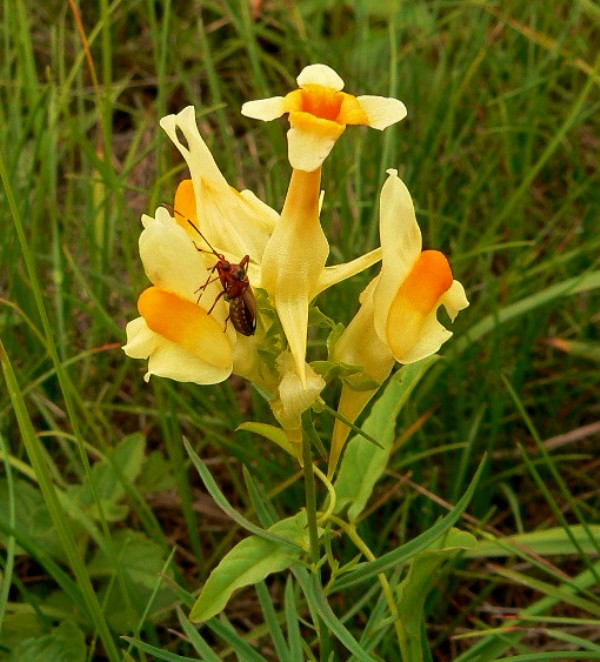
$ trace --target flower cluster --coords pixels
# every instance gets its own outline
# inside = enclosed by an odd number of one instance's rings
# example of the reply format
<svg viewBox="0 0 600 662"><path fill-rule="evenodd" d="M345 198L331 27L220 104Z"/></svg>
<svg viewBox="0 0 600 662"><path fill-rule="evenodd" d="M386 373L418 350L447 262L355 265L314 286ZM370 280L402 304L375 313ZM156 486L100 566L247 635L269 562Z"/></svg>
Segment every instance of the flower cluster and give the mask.
<svg viewBox="0 0 600 662"><path fill-rule="evenodd" d="M253 381L271 396L270 405L293 450L300 447L302 414L318 400L326 380L306 361L310 304L321 292L382 260L381 270L361 295L359 311L333 346L330 359L346 369L338 411L345 420L353 422L396 363L410 363L435 353L452 334L437 320L437 310L443 304L452 320L468 303L462 285L454 279L447 259L440 251L424 250L410 194L394 170L390 170L380 196L380 248L347 263L326 267L330 247L320 223L322 163L348 125L360 124L382 129L406 117L406 108L399 100L374 96L356 96L343 92L343 80L329 67L319 64L306 67L297 79L299 88L287 95L244 103L242 114L267 121L289 113L288 156L293 171L280 215L248 190L238 191L228 184L199 133L193 107L161 119L161 125L187 162L191 177L180 184L175 194L173 213L161 206L153 217L144 216L139 253L151 285L138 298L139 317L128 324L125 351L130 357L148 359L147 379L152 375L201 384L218 383L234 373ZM336 420L330 455L330 475L334 470L350 429L347 425ZM240 329L236 321L239 315L256 318L256 329ZM234 264L236 273L224 269Z"/></svg>

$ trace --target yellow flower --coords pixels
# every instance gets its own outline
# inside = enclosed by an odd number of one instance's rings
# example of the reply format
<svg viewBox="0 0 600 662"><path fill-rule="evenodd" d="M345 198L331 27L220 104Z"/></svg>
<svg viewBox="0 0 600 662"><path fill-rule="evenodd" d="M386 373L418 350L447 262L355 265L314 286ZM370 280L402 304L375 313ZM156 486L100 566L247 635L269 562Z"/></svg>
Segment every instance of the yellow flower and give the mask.
<svg viewBox="0 0 600 662"><path fill-rule="evenodd" d="M305 67L297 79L299 89L292 91L284 97L279 96L245 103L242 107L242 115L269 122L288 112L291 127L288 133L288 158L293 168L310 172L320 166L348 125L365 125L381 130L405 118L408 113L403 103L396 99L369 95L356 97L342 91L344 82L334 70L322 63Z"/></svg>
<svg viewBox="0 0 600 662"><path fill-rule="evenodd" d="M206 253L197 251L186 232L181 228L164 208L159 208L154 219L146 216L142 219L145 227L140 237L140 255L146 272L153 286L143 291L138 300L139 317L127 325L127 343L123 348L126 354L134 358L149 359L146 380L153 374L181 381L210 384L222 381L231 374L233 367L233 352L235 332L230 324L224 334L227 305L221 298L210 315L206 313L221 290L217 282L208 284L202 295L201 305L197 303L197 289L206 279L207 270L211 265Z"/></svg>
<svg viewBox="0 0 600 662"><path fill-rule="evenodd" d="M325 383L306 365L306 340L309 304L321 291L380 260L380 251L376 250L347 264L325 267L329 247L319 222L320 198L320 168L312 172L294 170L281 217L249 191L238 192L226 182L198 131L193 108L189 107L178 114L163 118L160 123L187 161L192 179L182 181L176 192L173 216L164 208L158 208L155 217L143 216L144 229L140 238L140 254L147 274L153 285L141 294L138 301L139 317L128 324L125 351L130 357L148 359L147 379L153 374L178 380L207 384L223 381L233 372L253 381L273 395L273 409L292 441L297 441L301 413L314 402ZM252 337L240 336L226 320L229 309L222 292L218 278L201 290L217 260L211 247L232 263L238 263L249 254L248 275L251 287L264 289L279 316L290 350L277 365L266 364L258 353L266 339L262 328ZM188 220L201 230L201 236Z"/></svg>
<svg viewBox="0 0 600 662"><path fill-rule="evenodd" d="M144 229L140 238L140 253L147 275L154 285L139 296L138 307L141 316L128 324L125 351L132 358L149 358L147 378L154 374L177 380L208 384L223 381L235 370L249 377L257 366L254 338L244 338L236 333L230 322L225 330L228 305L222 296L209 316L208 312L222 290L218 280L209 284L203 292L198 292L216 262L206 243L187 221L191 220L215 249L233 263L239 263L246 254L253 260L247 267L251 286L260 287L260 270L258 266L266 244L279 218L278 214L248 191L237 191L227 183L198 131L194 110L190 105L178 114L163 117L161 125L187 161L191 177L180 184L175 197L174 218L163 208L159 208L154 219L148 216L142 218Z"/></svg>
<svg viewBox="0 0 600 662"><path fill-rule="evenodd" d="M453 322L459 311L469 306L463 286L454 279L448 260L441 252L430 250L422 251L422 239L410 194L395 170L388 170L389 176L382 189L380 200L380 233L382 252L382 266L380 274L369 284L361 296L361 307L337 343L333 357L338 361L362 367L362 379L370 379L379 384L383 382L396 362L408 364L434 354L453 334L437 320L437 311L442 304ZM344 384L338 411L353 423L376 389L359 390L350 383ZM332 475L349 432L349 427L336 420L329 466Z"/></svg>
<svg viewBox="0 0 600 662"><path fill-rule="evenodd" d="M242 114L267 121L288 113L291 126L288 136L289 157L293 170L281 218L266 245L261 268L261 284L267 291L280 319L302 384L306 387L306 343L309 303L320 293L332 285L359 272L379 260L380 252L376 250L347 264L325 267L329 251L329 245L320 225L319 217L321 197L320 185L321 165L347 124L362 124L382 129L406 117L406 108L399 100L372 96L355 97L341 91L344 83L334 70L322 64L307 66L297 78L299 88L285 96L249 102L243 105Z"/></svg>

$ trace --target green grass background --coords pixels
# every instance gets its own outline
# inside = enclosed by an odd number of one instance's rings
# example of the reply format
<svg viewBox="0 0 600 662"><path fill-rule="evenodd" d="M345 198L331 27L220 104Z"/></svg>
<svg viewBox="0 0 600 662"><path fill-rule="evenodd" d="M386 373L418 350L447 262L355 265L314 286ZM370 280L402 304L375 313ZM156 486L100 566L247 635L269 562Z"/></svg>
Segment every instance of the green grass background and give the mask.
<svg viewBox="0 0 600 662"><path fill-rule="evenodd" d="M232 186L251 189L273 207L280 210L288 181L284 121L264 124L240 116L243 101L287 92L304 65L321 61L336 69L351 93L396 96L408 106L408 119L382 132L349 128L324 166L322 220L332 247L330 264L350 259L377 245L378 195L387 167L397 168L413 195L426 246L446 252L472 303L453 325L454 337L399 419L397 450L360 531L377 555L427 529L461 494L486 450L491 458L463 526L501 536L562 527L567 548L543 558L502 558L495 567L482 558L453 563L435 583L425 606L434 660L475 659L475 641L455 635L504 626L507 616L552 597L512 639L503 633L481 659L592 659L598 652L597 544L584 526L599 522L599 388L600 334L599 44L600 8L590 0L546 2L379 1L189 2L134 0L69 3L4 2L0 22L0 147L3 187L0 191L0 328L6 387L0 391L0 659L35 660L59 641L73 647L73 659L153 659L118 638L128 634L176 655L194 656L194 648L168 629L181 629L173 604L187 608L208 571L241 534L207 496L183 452L182 435L190 439L235 507L253 517L242 465L273 499L280 517L302 506L302 485L293 463L251 433L231 431L244 420L272 421L267 405L241 380L206 389L157 379L143 383L144 364L121 353L125 323L136 316L135 299L147 282L137 252L140 216L171 200L185 165L157 124L160 117L193 103L203 135ZM240 637L274 660L255 592L245 591L226 612ZM347 324L374 269L328 292L318 304L334 318ZM356 610L351 594L333 606L353 632L360 633L373 605L364 595ZM216 624L205 639L221 660L231 655L231 643ZM270 586L279 619L283 619L283 581ZM376 648L382 659L394 660L393 638L383 638ZM567 649L580 657L533 657ZM332 423L324 417L320 428L325 439Z"/></svg>

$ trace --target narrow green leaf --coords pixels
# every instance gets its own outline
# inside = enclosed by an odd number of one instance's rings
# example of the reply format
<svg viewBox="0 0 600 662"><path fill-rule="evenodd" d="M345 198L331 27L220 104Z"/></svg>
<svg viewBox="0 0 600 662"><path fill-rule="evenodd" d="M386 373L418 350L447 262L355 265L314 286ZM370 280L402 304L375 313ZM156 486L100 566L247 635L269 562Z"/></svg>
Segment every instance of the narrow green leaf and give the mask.
<svg viewBox="0 0 600 662"><path fill-rule="evenodd" d="M456 662L471 662L475 660L483 662L494 662L499 659L506 650L516 645L529 632L528 627L532 616L539 616L550 611L562 601L563 592L573 595L597 585L596 576L600 568L600 562L597 562L593 571L587 569L558 587L559 590L545 596L522 610L521 614L511 621L511 631L493 629L489 632L477 632L478 636L485 637L456 659ZM527 627L517 627L523 624Z"/></svg>
<svg viewBox="0 0 600 662"><path fill-rule="evenodd" d="M485 455L465 493L452 509L441 519L422 534L398 548L380 557L374 561L368 562L363 564L355 570L341 577L334 582L332 590L339 591L358 583L372 580L380 573L405 563L432 544L437 539L444 535L456 522L462 513L466 509L472 498L482 473L486 460Z"/></svg>
<svg viewBox="0 0 600 662"><path fill-rule="evenodd" d="M213 619L206 624L209 629L226 641L236 654L241 662L267 662L266 658L257 653L240 635L238 635L230 624L216 619Z"/></svg>
<svg viewBox="0 0 600 662"><path fill-rule="evenodd" d="M290 660L290 653L270 595L265 583L261 581L255 587L257 595L264 617L265 624L268 629L276 651L278 659L283 660Z"/></svg>
<svg viewBox="0 0 600 662"><path fill-rule="evenodd" d="M517 655L502 658L502 662L543 662L546 660L558 660L561 662L568 660L576 660L586 662L593 660L600 660L600 654L587 651L584 658L581 652L573 651L552 651L554 652L536 653L531 652L523 655Z"/></svg>
<svg viewBox="0 0 600 662"><path fill-rule="evenodd" d="M16 541L14 535L9 535L3 546L6 548L6 558L3 565L3 576L0 582L0 631L2 633L5 613L13 578L14 564L16 552ZM8 447L3 435L0 432L0 453L4 460L4 470L6 474L6 502L2 508L2 512L7 513L8 517L7 525L14 529L16 522L16 511L15 484L12 472L12 468L9 458L10 455ZM2 486L2 482L0 482L0 491Z"/></svg>
<svg viewBox="0 0 600 662"><path fill-rule="evenodd" d="M189 639L195 650L205 662L220 662L221 658L213 651L211 646L207 643L197 630L186 617L179 607L177 610L179 621L186 635Z"/></svg>
<svg viewBox="0 0 600 662"><path fill-rule="evenodd" d="M245 430L257 434L270 441L271 441L294 457L296 457L294 450L285 433L282 429L276 426L264 423L254 422L244 422L237 427L236 430Z"/></svg>
<svg viewBox="0 0 600 662"><path fill-rule="evenodd" d="M593 601L583 598L578 595L573 595L572 592L566 589L535 578L525 574L497 566L493 566L496 573L508 579L513 582L533 589L543 594L560 598L561 602L571 605L583 612L588 612L598 618L600 618L600 606Z"/></svg>
<svg viewBox="0 0 600 662"><path fill-rule="evenodd" d="M178 655L127 636L122 636L121 639L140 651L150 654L157 660L162 660L166 662L198 662L198 659L185 656Z"/></svg>
<svg viewBox="0 0 600 662"><path fill-rule="evenodd" d="M485 335L505 323L526 314L561 297L574 295L600 288L600 271L592 271L552 285L488 315L474 325L452 344L453 351L459 354Z"/></svg>
<svg viewBox="0 0 600 662"><path fill-rule="evenodd" d="M30 459L58 536L62 543L92 620L111 662L119 660L119 655L109 628L86 571L84 563L51 478L48 471L46 459L40 447L40 441L36 434L14 371L3 344L0 339L0 361L25 448ZM80 448L83 449L83 439L73 405L72 388L60 359L53 336L52 327L46 310L40 282L20 211L15 196L3 156L0 150L0 178L4 186L7 202L12 214L36 307L42 323L48 352L52 360L64 399L70 422L80 443ZM82 452L81 457L85 465L88 460Z"/></svg>
<svg viewBox="0 0 600 662"><path fill-rule="evenodd" d="M317 575L309 575L305 569L300 567L294 567L294 573L310 607L321 618L323 622L342 644L361 662L377 662L377 658L372 657L368 652L363 649L350 632L338 618L332 610L322 589L319 583L319 579Z"/></svg>
<svg viewBox="0 0 600 662"><path fill-rule="evenodd" d="M600 645L599 645L588 639L584 639L567 631L549 628L543 628L548 636L560 641L568 643L572 648L577 647L582 651L595 651L596 653L600 653ZM600 621L596 621L594 627L600 627Z"/></svg>
<svg viewBox="0 0 600 662"><path fill-rule="evenodd" d="M408 659L423 659L422 640L422 634L424 626L424 618L423 614L425 602L433 581L436 569L447 559L462 550L475 548L477 542L476 538L469 533L452 528L444 537L437 540L425 550L416 555L411 561L408 573L399 586L397 599L399 616L403 628L407 635L407 644Z"/></svg>
<svg viewBox="0 0 600 662"><path fill-rule="evenodd" d="M569 340L561 338L552 338L545 341L550 345L568 354L592 361L600 363L600 343Z"/></svg>
<svg viewBox="0 0 600 662"><path fill-rule="evenodd" d="M289 576L287 580L284 596L284 607L288 632L288 644L290 653L289 662L303 662L302 641L300 631L296 597L294 591L293 576Z"/></svg>
<svg viewBox="0 0 600 662"><path fill-rule="evenodd" d="M250 536L239 543L226 555L211 573L190 613L190 621L195 622L205 621L222 611L234 591L244 586L255 584L274 572L282 571L300 559L301 552L260 536ZM305 513L300 513L294 517L283 520L273 525L269 530L294 541L299 548L308 546L305 527L306 519Z"/></svg>
<svg viewBox="0 0 600 662"><path fill-rule="evenodd" d="M70 566L76 577L78 590L85 604L84 615L92 620L111 660L118 660L119 656L105 617L99 603L79 550L76 544L70 522L60 502L59 494L49 474L47 463L39 439L36 434L11 363L0 339L0 360L22 439L36 476L51 518L69 561ZM4 165L0 154L0 173L6 184ZM10 193L8 187L5 192ZM10 201L13 196L8 195Z"/></svg>
<svg viewBox="0 0 600 662"><path fill-rule="evenodd" d="M354 436L348 443L340 465L339 473L334 485L337 497L336 513L349 506L348 515L350 521L354 521L363 510L377 481L383 473L388 463L395 434L396 419L401 409L420 380L434 362L438 360L439 356L432 356L416 363L405 366L394 375L374 405L371 412L363 426L364 431L378 441L381 449L367 442L359 436Z"/></svg>
<svg viewBox="0 0 600 662"><path fill-rule="evenodd" d="M297 552L302 553L304 550L291 540L286 539L273 533L269 530L263 529L254 524L239 513L230 505L220 490L209 471L208 468L191 447L188 441L184 438L184 445L207 490L211 495L219 507L239 525L257 536L275 543L288 547Z"/></svg>
<svg viewBox="0 0 600 662"><path fill-rule="evenodd" d="M269 498L262 485L258 485L245 465L243 467L243 473L244 479L252 505L262 526L267 528L273 525L277 520L277 516L274 509L269 500Z"/></svg>
<svg viewBox="0 0 600 662"><path fill-rule="evenodd" d="M579 546L587 554L592 555L596 553L596 546L589 535L600 541L600 525L588 525L588 531L580 525L571 525L570 530L570 535L561 527L554 527L550 529L519 534L499 539L481 540L477 548L466 552L464 556L472 558L483 558L500 557L531 552L542 556L555 555L578 555L579 551L573 543L572 539L576 540Z"/></svg>

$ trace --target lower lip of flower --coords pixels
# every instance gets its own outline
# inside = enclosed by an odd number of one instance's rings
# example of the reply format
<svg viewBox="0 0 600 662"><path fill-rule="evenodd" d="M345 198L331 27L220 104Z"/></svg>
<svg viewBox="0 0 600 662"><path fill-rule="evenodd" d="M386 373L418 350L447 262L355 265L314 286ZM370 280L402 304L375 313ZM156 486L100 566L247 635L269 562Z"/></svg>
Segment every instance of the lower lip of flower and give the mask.
<svg viewBox="0 0 600 662"><path fill-rule="evenodd" d="M453 275L447 259L440 251L429 250L422 252L410 273L401 285L390 307L387 322L387 337L394 356L401 357L414 346L421 334L422 326L425 319L437 306L441 297L451 286L453 282Z"/></svg>
<svg viewBox="0 0 600 662"><path fill-rule="evenodd" d="M221 324L202 307L173 293L153 286L142 292L138 300L138 310L151 330L215 367L225 368L231 363L232 351L230 344Z"/></svg>

